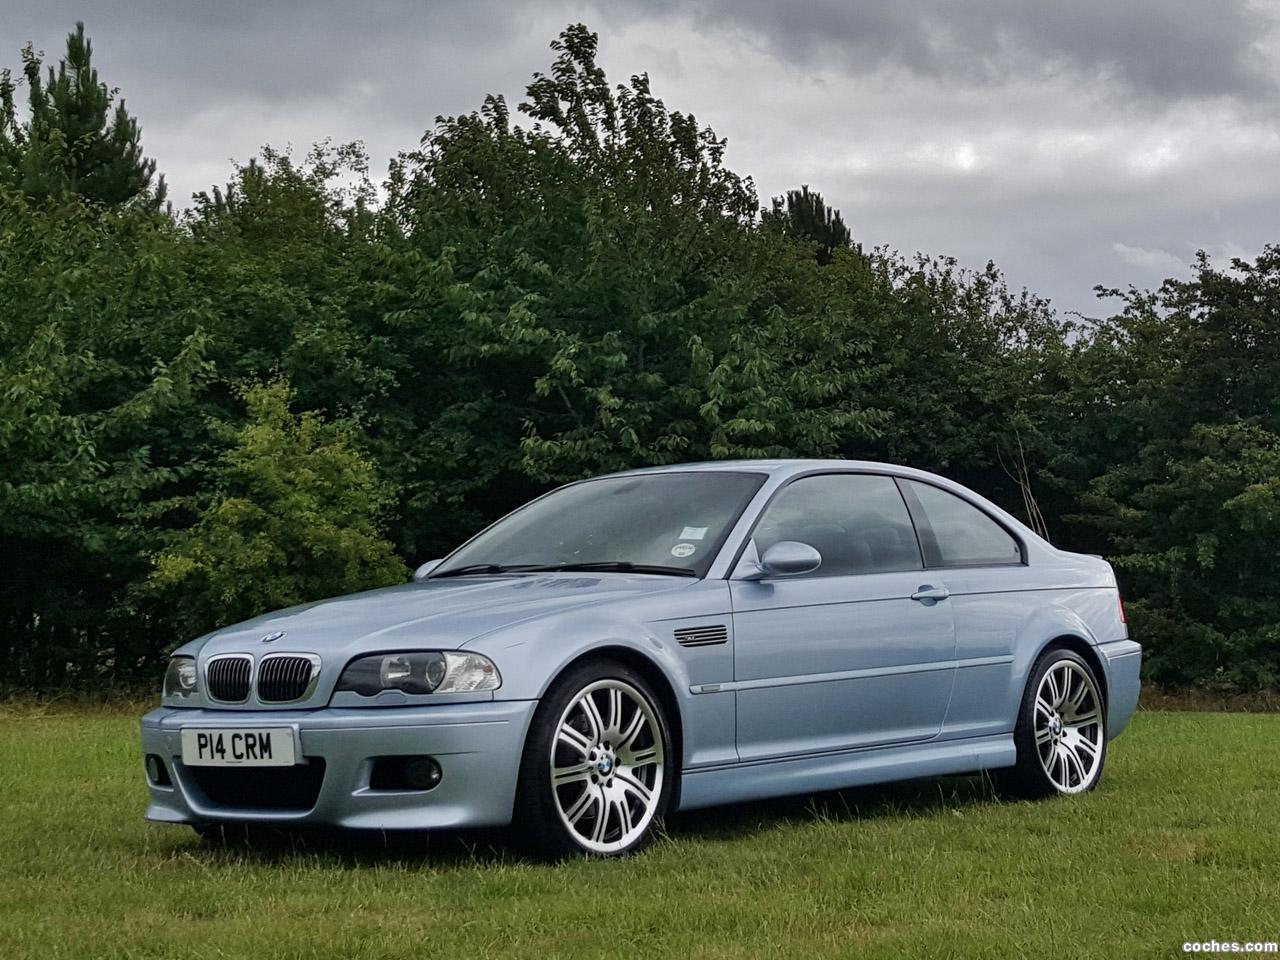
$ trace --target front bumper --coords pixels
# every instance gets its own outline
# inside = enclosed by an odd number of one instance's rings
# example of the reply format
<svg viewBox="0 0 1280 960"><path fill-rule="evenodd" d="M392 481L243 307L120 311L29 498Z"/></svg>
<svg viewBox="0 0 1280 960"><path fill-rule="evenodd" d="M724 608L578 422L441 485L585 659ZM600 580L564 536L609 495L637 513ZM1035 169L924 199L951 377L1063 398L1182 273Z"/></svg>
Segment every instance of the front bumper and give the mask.
<svg viewBox="0 0 1280 960"><path fill-rule="evenodd" d="M502 825L511 821L523 744L537 701L486 701L397 708L236 711L160 708L146 715L141 722L143 752L162 757L173 783L167 787L148 782L151 797L145 816L154 821L182 823L241 821L324 824L352 828L385 829L421 829ZM323 761L323 774L313 803L305 809L279 809L249 801L217 802L200 786L199 777L224 768L186 768L181 761L181 730L185 727L229 729L234 728L291 727L303 758ZM443 771L439 784L428 791L370 789L373 758L400 755L431 755ZM297 767L278 768L239 768L236 775L252 777L252 770L297 771Z"/></svg>

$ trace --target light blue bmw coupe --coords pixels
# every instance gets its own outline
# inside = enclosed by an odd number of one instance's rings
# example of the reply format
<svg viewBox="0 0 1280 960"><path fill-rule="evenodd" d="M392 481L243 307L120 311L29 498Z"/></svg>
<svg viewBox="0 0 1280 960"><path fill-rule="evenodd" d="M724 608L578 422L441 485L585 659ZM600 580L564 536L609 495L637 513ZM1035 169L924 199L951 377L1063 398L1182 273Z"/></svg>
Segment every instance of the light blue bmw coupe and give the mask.
<svg viewBox="0 0 1280 960"><path fill-rule="evenodd" d="M390 830L513 824L514 835L547 855L625 855L646 843L665 814L674 810L924 776L986 771L1002 792L1028 798L1085 792L1099 783L1109 742L1127 725L1138 699L1141 647L1129 639L1114 573L1103 559L1058 550L994 504L942 477L907 468L869 462L777 460L689 464L622 473L563 486L497 521L444 559L420 566L409 584L304 605L217 630L175 651L164 679L162 705L141 720L152 820L190 824L206 836L231 824L325 825Z"/></svg>

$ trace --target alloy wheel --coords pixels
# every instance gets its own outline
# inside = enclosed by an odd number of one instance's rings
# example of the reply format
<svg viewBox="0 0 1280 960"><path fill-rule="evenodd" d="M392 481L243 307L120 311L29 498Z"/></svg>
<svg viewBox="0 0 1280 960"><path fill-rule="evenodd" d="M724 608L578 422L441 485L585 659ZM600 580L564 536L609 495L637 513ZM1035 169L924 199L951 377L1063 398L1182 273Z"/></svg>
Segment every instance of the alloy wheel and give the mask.
<svg viewBox="0 0 1280 960"><path fill-rule="evenodd" d="M620 679L602 679L585 686L570 702L557 723L550 767L551 786L558 814L580 847L596 853L615 853L626 849L642 837L654 818L662 792L664 772L663 736L656 712L640 691Z"/></svg>
<svg viewBox="0 0 1280 960"><path fill-rule="evenodd" d="M1092 786L1100 771L1105 736L1101 700L1096 684L1085 668L1073 660L1063 659L1052 664L1041 679L1035 700L1034 727L1036 749L1044 772L1057 791L1070 794L1082 792Z"/></svg>

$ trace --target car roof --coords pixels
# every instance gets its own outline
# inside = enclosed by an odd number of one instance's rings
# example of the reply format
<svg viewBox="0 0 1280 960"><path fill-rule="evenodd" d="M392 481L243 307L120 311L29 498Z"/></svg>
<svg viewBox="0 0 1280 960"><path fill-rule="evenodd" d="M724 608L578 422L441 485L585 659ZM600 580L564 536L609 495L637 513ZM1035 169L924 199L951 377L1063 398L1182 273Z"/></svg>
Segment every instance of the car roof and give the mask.
<svg viewBox="0 0 1280 960"><path fill-rule="evenodd" d="M852 471L864 470L930 476L926 473L909 467L873 461L834 459L775 458L771 459L744 459L682 463L639 468L615 473L609 476L621 476L673 472L713 472L746 471L788 475L819 470Z"/></svg>
<svg viewBox="0 0 1280 960"><path fill-rule="evenodd" d="M641 468L615 473L608 476L620 476L686 472L745 472L766 473L769 478L759 495L766 496L773 489L798 475L827 472L872 472L919 480L947 489L992 514L1023 536L1024 541L1035 541L1045 548L1053 549L1051 545L1010 513L974 491L944 476L916 468L877 461L834 459L772 458L693 462Z"/></svg>

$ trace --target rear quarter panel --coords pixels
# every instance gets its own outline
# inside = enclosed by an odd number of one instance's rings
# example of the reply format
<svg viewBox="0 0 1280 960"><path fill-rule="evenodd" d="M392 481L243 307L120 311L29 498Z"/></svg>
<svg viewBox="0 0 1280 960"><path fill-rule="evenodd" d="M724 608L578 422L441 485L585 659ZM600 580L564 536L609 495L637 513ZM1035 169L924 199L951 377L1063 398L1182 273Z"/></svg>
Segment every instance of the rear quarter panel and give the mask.
<svg viewBox="0 0 1280 960"><path fill-rule="evenodd" d="M1012 732L1032 664L1051 641L1064 636L1076 637L1092 646L1126 638L1113 572L1101 559L1058 551L1042 543L1030 550L1027 566L947 571L946 582L957 619L957 658L960 664L943 737L967 737ZM1106 672L1106 660L1100 656L1101 665Z"/></svg>

